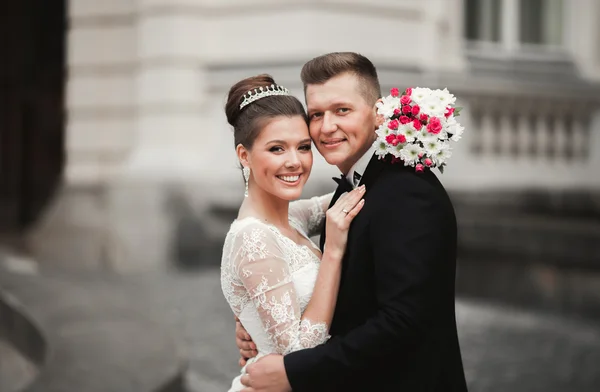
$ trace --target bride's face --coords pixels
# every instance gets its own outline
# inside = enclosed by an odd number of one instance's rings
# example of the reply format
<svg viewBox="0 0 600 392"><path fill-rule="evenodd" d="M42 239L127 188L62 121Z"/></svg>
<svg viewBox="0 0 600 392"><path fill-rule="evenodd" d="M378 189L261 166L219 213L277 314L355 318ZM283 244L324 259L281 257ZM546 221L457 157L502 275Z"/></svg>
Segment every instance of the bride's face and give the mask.
<svg viewBox="0 0 600 392"><path fill-rule="evenodd" d="M301 116L292 117L277 117L271 120L261 131L247 155L247 161L251 171L249 187L249 194L265 192L282 199L290 201L298 199L301 195L302 189L308 178L312 167L313 159L311 148L311 141L307 125Z"/></svg>

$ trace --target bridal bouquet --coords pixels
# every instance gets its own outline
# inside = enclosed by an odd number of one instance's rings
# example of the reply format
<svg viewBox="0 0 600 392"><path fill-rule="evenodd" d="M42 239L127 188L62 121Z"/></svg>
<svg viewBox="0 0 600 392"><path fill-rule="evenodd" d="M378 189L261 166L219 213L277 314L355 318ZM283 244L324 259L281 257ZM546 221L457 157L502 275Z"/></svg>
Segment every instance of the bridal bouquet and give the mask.
<svg viewBox="0 0 600 392"><path fill-rule="evenodd" d="M447 89L442 90L416 87L407 89L401 94L397 88L392 88L389 96L382 98L382 102L377 102L378 114L384 116L384 122L376 132L378 137L375 143L376 153L381 160L388 154L392 154L392 162L403 161L405 166L413 166L417 172L423 171L425 167L438 168L442 173L447 160L451 155L450 140L455 142L460 139L464 129L456 120L461 108L454 106L456 99Z"/></svg>

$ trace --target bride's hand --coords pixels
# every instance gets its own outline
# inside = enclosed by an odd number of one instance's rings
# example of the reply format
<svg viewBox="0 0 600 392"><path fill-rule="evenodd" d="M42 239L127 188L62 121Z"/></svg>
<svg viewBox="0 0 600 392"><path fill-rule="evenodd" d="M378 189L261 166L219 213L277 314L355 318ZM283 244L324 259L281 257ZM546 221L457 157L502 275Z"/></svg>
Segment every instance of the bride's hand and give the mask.
<svg viewBox="0 0 600 392"><path fill-rule="evenodd" d="M365 188L363 184L349 193L342 195L330 209L326 213L326 236L325 249L329 252L334 252L339 256L340 260L344 253L346 247L348 230L352 221L360 211L364 205L364 199L362 199L365 192Z"/></svg>

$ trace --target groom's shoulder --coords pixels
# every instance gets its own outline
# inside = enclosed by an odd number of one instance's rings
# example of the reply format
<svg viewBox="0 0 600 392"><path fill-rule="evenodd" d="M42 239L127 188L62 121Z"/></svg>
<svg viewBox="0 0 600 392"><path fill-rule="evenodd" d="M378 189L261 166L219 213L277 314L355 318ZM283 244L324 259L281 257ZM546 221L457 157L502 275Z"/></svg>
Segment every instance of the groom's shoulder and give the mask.
<svg viewBox="0 0 600 392"><path fill-rule="evenodd" d="M426 169L422 172L416 172L413 167L400 166L399 164L388 164L385 170L383 170L377 182L378 188L381 188L385 190L396 189L399 191L415 190L426 191L436 191L437 183L441 186L435 174L430 169Z"/></svg>

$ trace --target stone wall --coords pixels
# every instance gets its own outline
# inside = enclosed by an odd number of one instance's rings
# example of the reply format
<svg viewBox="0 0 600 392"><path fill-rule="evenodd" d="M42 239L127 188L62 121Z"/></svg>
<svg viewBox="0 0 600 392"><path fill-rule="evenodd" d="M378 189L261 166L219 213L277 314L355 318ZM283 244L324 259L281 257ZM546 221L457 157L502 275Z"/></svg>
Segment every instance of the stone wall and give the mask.
<svg viewBox="0 0 600 392"><path fill-rule="evenodd" d="M43 262L57 263L74 268L88 268L122 272L168 268L178 260L185 265L193 259L218 262L220 241L243 194L243 184L236 163L231 132L224 118L223 107L228 86L241 78L267 71L301 99L302 91L298 76L303 62L324 52L350 50L364 53L378 66L384 90L394 86L418 85L447 86L459 95L466 107L487 100L489 109L497 101L522 99L525 94L533 104L560 97L561 87L555 87L556 76L526 87L521 79L510 79L510 71L478 72L462 46L462 0L431 0L415 2L389 0L319 1L229 0L225 1L195 0L71 0L69 11L67 165L60 193L26 238L30 251ZM589 105L587 135L591 153L585 159L563 165L534 159L517 160L492 154L481 156L473 146L479 135L489 130L475 121L469 109L464 111L465 138L456 148L451 166L441 178L448 189L474 192L483 190L535 188L558 190L576 186L585 189L599 189L600 180L589 173L600 160L600 124L593 110L593 93L599 90L590 84L596 68L591 58L575 54L592 52L592 40L579 40L573 57L584 78L571 96L584 97ZM304 194L308 196L333 189L330 178L338 173L315 154L315 167ZM389 46L396 32L419 32L411 35L415 50L409 55ZM553 135L542 130L540 138L546 140Z"/></svg>

